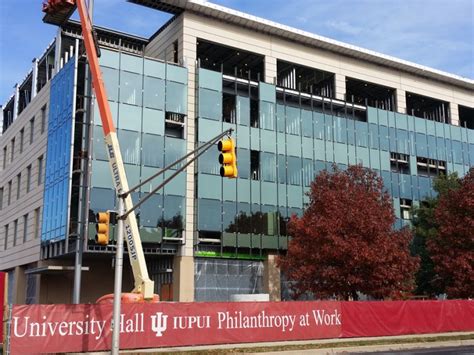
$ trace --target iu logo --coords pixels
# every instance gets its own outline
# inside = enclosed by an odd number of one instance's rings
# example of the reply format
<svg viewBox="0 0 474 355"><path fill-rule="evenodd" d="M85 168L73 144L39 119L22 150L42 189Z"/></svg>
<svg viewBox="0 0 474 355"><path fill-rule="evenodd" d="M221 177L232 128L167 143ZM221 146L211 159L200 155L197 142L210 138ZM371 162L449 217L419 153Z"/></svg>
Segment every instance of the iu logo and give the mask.
<svg viewBox="0 0 474 355"><path fill-rule="evenodd" d="M162 312L156 312L156 315L151 315L152 331L154 331L155 332L157 337L161 337L162 336L164 331L166 331L167 327L167 320L168 316L163 314Z"/></svg>

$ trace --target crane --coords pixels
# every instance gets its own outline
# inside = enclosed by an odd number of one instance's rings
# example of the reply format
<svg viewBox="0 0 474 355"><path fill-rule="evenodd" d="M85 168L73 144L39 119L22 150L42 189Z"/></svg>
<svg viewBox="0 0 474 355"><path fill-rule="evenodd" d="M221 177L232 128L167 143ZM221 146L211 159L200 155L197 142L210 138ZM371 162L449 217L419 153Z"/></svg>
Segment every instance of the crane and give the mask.
<svg viewBox="0 0 474 355"><path fill-rule="evenodd" d="M43 3L43 11L48 15L54 17L59 24L60 19L66 19L74 12L77 7L81 23L83 38L92 79L92 84L100 114L105 142L115 189L119 196L128 191L129 189L116 130L114 125L105 87L99 65L96 43L94 39L92 24L84 0L49 0ZM124 224L125 237L134 279L133 297L134 301L157 300L158 296L154 294L154 282L149 278L135 213L129 213L126 218ZM133 210L133 203L129 193L124 199L125 210Z"/></svg>
<svg viewBox="0 0 474 355"><path fill-rule="evenodd" d="M102 124L104 138L114 185L118 197L123 199L125 212L120 218L124 219L125 238L134 279L134 288L131 293L122 293L122 302L158 302L159 296L154 294L154 283L149 277L136 218L134 210L149 198L206 151L214 144L219 142L218 148L221 153L218 159L221 165L220 173L222 177L237 178L237 162L235 142L230 136L234 129L228 129L166 167L138 185L129 189L115 126L114 125L105 87L100 69L98 58L98 47L90 18L84 0L48 0L43 3L43 10L46 14L45 21L51 23L60 25L66 21L77 8L80 17L83 39L89 64L93 88L96 98ZM187 161L184 165L167 178L144 198L134 207L130 193L132 191L185 160ZM97 302L109 302L113 295L107 295L100 298ZM229 139L223 139L226 135ZM192 159L187 159L193 155Z"/></svg>

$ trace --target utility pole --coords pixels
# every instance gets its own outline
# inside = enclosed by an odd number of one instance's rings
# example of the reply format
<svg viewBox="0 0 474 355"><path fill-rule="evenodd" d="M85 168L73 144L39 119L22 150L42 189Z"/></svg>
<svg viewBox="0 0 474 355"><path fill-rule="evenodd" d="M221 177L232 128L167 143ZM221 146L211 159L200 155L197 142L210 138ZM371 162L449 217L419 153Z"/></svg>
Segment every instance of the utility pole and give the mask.
<svg viewBox="0 0 474 355"><path fill-rule="evenodd" d="M117 242L116 246L115 269L114 294L113 305L113 322L112 345L112 355L119 355L120 329L120 318L121 304L122 282L123 260L123 231L124 217L123 219L124 211L124 203L123 198L119 196L118 199L118 210L116 236Z"/></svg>

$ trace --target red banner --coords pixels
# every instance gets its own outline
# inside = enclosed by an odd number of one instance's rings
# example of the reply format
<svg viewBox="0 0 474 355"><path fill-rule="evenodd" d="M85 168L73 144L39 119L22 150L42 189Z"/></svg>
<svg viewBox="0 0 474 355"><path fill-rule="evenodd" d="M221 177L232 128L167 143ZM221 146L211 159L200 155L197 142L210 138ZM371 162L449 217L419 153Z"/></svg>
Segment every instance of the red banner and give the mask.
<svg viewBox="0 0 474 355"><path fill-rule="evenodd" d="M474 331L474 301L411 301L407 302L264 302L220 303L184 303L122 304L120 349L131 349L176 346L314 339L362 336L371 336L428 333L452 331ZM10 348L13 354L53 352L75 352L96 351L110 349L112 305L19 305L13 307Z"/></svg>

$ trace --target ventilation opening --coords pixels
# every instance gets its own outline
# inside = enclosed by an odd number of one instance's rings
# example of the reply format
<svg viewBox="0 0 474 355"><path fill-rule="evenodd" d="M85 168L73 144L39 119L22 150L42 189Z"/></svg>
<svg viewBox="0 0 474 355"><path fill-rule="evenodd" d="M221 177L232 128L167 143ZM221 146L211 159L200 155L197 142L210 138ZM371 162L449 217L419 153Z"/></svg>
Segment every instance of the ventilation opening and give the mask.
<svg viewBox="0 0 474 355"><path fill-rule="evenodd" d="M450 123L449 110L449 103L447 102L420 95L415 94L407 92L406 95L406 100L407 114L421 118L446 123Z"/></svg>
<svg viewBox="0 0 474 355"><path fill-rule="evenodd" d="M335 92L334 85L334 74L329 72L290 63L278 60L277 63L277 86L312 94L332 98Z"/></svg>
<svg viewBox="0 0 474 355"><path fill-rule="evenodd" d="M421 157L417 157L417 174L421 176L435 177L441 174L446 174L446 162L438 160Z"/></svg>
<svg viewBox="0 0 474 355"><path fill-rule="evenodd" d="M223 121L226 122L235 124L236 122L237 113L236 108L236 95L227 93L223 93L223 106L222 104L223 112Z"/></svg>
<svg viewBox="0 0 474 355"><path fill-rule="evenodd" d="M368 82L351 78L346 78L346 101L361 105L368 106L390 111L395 111L395 99L396 89Z"/></svg>
<svg viewBox="0 0 474 355"><path fill-rule="evenodd" d="M390 159L391 171L396 173L409 174L410 174L409 160L409 156L405 154L391 152L390 155Z"/></svg>
<svg viewBox="0 0 474 355"><path fill-rule="evenodd" d="M184 137L184 129L185 115L183 114L170 112L166 112L165 121L165 135L171 137L183 139Z"/></svg>
<svg viewBox="0 0 474 355"><path fill-rule="evenodd" d="M465 106L458 105L459 114L459 118L460 126L471 129L474 129L474 108L470 108Z"/></svg>
<svg viewBox="0 0 474 355"><path fill-rule="evenodd" d="M197 57L201 68L222 72L223 74L257 81L263 81L264 77L264 56L236 48L225 46L200 39L197 40Z"/></svg>
<svg viewBox="0 0 474 355"><path fill-rule="evenodd" d="M400 202L400 214L402 219L405 220L409 220L411 219L412 201L413 200L407 199L401 199Z"/></svg>
<svg viewBox="0 0 474 355"><path fill-rule="evenodd" d="M254 180L260 180L260 170L259 172L260 164L260 152L258 151L251 150L251 157L250 155L251 161L250 160L251 166L251 179Z"/></svg>

